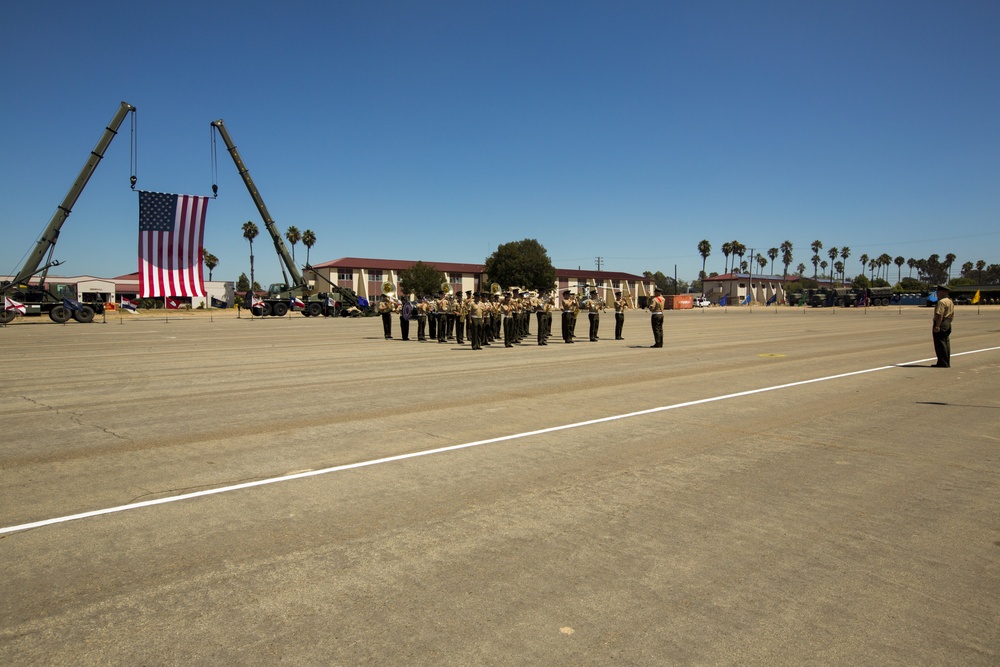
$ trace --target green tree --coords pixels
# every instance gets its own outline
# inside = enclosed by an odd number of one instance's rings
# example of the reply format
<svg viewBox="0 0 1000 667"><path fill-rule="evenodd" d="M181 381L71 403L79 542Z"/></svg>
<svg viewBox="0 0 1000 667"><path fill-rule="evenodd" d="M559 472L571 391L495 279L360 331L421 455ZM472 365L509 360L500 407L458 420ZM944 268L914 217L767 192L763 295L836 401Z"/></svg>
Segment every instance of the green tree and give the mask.
<svg viewBox="0 0 1000 667"><path fill-rule="evenodd" d="M213 254L206 250L203 250L203 261L206 267L209 271L209 281L212 281L212 273L215 267L218 266L219 262L218 258Z"/></svg>
<svg viewBox="0 0 1000 667"><path fill-rule="evenodd" d="M296 226L290 226L287 230L285 236L291 245L291 251L293 263L295 259L295 246L302 238L302 234Z"/></svg>
<svg viewBox="0 0 1000 667"><path fill-rule="evenodd" d="M254 239L259 235L259 230L255 223L248 221L242 225L243 237L248 240L250 249L250 268L251 272L250 277L250 282L256 284L254 277L254 266L253 243Z"/></svg>
<svg viewBox="0 0 1000 667"><path fill-rule="evenodd" d="M399 280L402 286L397 286L397 294L402 295L412 293L418 298L430 295L440 290L447 277L433 265L418 261L412 266L399 272Z"/></svg>
<svg viewBox="0 0 1000 667"><path fill-rule="evenodd" d="M818 267L820 259L819 254L819 250L823 249L823 243L819 240L815 240L810 246L813 252L813 256L811 260L814 266L814 279L817 279L818 275Z"/></svg>
<svg viewBox="0 0 1000 667"><path fill-rule="evenodd" d="M705 270L706 262L709 255L710 257L712 246L711 248L711 243L707 240L703 240L699 242L698 247L699 254L702 256L703 261L703 265L702 270L700 275L702 278L705 274Z"/></svg>
<svg viewBox="0 0 1000 667"><path fill-rule="evenodd" d="M733 250L733 246L732 242L726 242L722 244L722 251L724 255L725 261L724 273L729 273L729 257Z"/></svg>
<svg viewBox="0 0 1000 667"><path fill-rule="evenodd" d="M315 244L317 240L314 232L308 229L303 232L301 239L307 250L306 266L310 266L309 258L311 249Z"/></svg>
<svg viewBox="0 0 1000 667"><path fill-rule="evenodd" d="M781 244L779 248L781 252L784 269L783 277L787 279L789 265L793 262L793 245L791 241L786 240Z"/></svg>
<svg viewBox="0 0 1000 667"><path fill-rule="evenodd" d="M518 286L528 290L552 290L556 280L556 271L544 247L536 239L525 239L500 245L484 262L484 270L490 281L498 283L504 288Z"/></svg>
<svg viewBox="0 0 1000 667"><path fill-rule="evenodd" d="M250 290L250 282L246 275L245 271L240 276L236 282L235 289L238 293L242 292L244 293ZM261 291L261 286L255 282L254 285L254 291Z"/></svg>

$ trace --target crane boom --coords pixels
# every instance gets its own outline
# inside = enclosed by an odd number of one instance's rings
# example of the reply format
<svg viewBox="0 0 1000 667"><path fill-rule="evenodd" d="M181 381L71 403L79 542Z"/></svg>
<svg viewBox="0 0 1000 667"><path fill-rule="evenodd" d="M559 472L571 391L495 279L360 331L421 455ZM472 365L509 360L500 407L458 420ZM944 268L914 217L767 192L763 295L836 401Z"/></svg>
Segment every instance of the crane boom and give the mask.
<svg viewBox="0 0 1000 667"><path fill-rule="evenodd" d="M78 176L54 214L38 241L35 248L9 286L16 286L29 280L32 276L53 266L58 266L61 262L50 260L45 267L39 269L46 254L52 251L57 241L61 228L76 202L95 170L126 116L136 110L133 106L123 101L103 133Z"/></svg>
<svg viewBox="0 0 1000 667"><path fill-rule="evenodd" d="M268 210L222 120L222 118L211 123L212 127L218 130L241 176L261 216L265 226L274 243L275 249L284 266L292 277L292 288L298 288L304 285L303 277L295 265L278 229Z"/></svg>

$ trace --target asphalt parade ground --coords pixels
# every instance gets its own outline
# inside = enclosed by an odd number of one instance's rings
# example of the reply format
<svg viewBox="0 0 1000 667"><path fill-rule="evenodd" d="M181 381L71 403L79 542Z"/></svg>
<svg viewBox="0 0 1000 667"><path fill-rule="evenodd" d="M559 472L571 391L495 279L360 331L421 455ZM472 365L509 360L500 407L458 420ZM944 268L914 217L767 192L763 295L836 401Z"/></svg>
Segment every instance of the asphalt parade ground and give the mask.
<svg viewBox="0 0 1000 667"><path fill-rule="evenodd" d="M0 331L0 665L998 665L1000 650L1000 307L957 307L951 369L932 368L931 310L917 307L857 309L739 308L666 312L664 349L652 349L648 313L629 312L622 341L613 341L614 314L602 316L600 342L588 342L584 315L574 345L562 344L558 316L548 347L535 346L534 336L512 349L413 341L383 340L380 319L237 318L231 313L125 317L87 325L20 318Z"/></svg>

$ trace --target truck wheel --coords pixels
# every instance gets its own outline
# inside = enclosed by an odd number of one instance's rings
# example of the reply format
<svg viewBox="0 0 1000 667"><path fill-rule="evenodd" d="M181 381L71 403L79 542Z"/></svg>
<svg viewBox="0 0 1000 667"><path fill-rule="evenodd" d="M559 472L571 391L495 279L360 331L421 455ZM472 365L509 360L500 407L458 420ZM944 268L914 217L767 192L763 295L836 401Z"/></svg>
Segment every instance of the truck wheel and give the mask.
<svg viewBox="0 0 1000 667"><path fill-rule="evenodd" d="M312 302L307 305L305 310L303 311L306 316L313 317L319 317L322 313L322 305L318 302Z"/></svg>
<svg viewBox="0 0 1000 667"><path fill-rule="evenodd" d="M276 317L282 317L287 314L288 310L288 304L283 302L277 302L272 305L271 310L271 314Z"/></svg>
<svg viewBox="0 0 1000 667"><path fill-rule="evenodd" d="M71 313L61 304L50 309L49 316L52 321L59 324L65 323L70 317Z"/></svg>
<svg viewBox="0 0 1000 667"><path fill-rule="evenodd" d="M0 323L7 324L13 321L15 317L15 311L10 311L5 310L0 313Z"/></svg>
<svg viewBox="0 0 1000 667"><path fill-rule="evenodd" d="M88 305L83 305L80 310L73 312L73 317L77 322L84 323L89 323L93 321L95 313L93 309Z"/></svg>

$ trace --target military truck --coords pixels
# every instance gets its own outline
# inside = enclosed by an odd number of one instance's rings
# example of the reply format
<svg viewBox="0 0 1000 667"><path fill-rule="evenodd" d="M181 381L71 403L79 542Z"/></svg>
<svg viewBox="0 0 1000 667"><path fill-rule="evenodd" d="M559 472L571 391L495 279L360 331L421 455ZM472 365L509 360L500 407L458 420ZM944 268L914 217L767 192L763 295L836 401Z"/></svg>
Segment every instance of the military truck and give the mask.
<svg viewBox="0 0 1000 667"><path fill-rule="evenodd" d="M868 288L860 288L856 290L858 302L868 306L888 306L892 301L893 295L891 287L870 287Z"/></svg>
<svg viewBox="0 0 1000 667"><path fill-rule="evenodd" d="M851 307L856 305L856 294L849 288L819 288L811 291L808 302L811 307Z"/></svg>
<svg viewBox="0 0 1000 667"><path fill-rule="evenodd" d="M25 316L40 316L45 313L56 323L65 323L71 318L82 323L92 322L95 315L104 313L104 304L98 301L85 304L77 301L75 291L64 285L48 285L46 281L48 270L63 263L52 258L61 228L97 167L126 116L136 111L135 107L123 101L104 131L73 184L60 204L23 266L11 280L0 284L0 295L6 304L9 299L23 306ZM15 318L16 310L5 307L0 313L0 323L7 324ZM135 176L131 184L135 186Z"/></svg>

